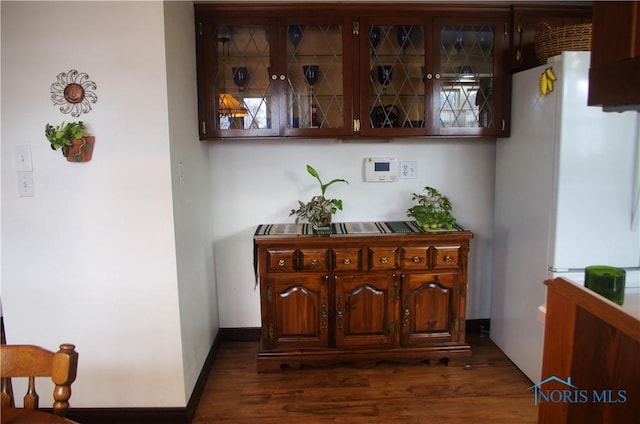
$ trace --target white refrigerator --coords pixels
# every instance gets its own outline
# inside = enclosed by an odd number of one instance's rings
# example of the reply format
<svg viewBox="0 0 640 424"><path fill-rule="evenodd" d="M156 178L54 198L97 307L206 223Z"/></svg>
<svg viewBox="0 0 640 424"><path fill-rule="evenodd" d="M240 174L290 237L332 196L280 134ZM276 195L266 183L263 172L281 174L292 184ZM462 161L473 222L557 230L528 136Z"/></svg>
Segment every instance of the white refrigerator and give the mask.
<svg viewBox="0 0 640 424"><path fill-rule="evenodd" d="M535 383L540 382L544 325L537 309L546 302L545 279L563 275L584 285L584 268L591 265L607 265L625 268L627 291L640 288L640 243L639 220L640 176L639 165L640 115L636 112L606 113L599 107L587 107L589 52L566 52L551 59L548 64L513 75L512 114L511 137L497 140L493 258L493 271L490 337L505 354ZM539 92L539 78L547 67L553 68L556 78L553 91L543 96Z"/></svg>

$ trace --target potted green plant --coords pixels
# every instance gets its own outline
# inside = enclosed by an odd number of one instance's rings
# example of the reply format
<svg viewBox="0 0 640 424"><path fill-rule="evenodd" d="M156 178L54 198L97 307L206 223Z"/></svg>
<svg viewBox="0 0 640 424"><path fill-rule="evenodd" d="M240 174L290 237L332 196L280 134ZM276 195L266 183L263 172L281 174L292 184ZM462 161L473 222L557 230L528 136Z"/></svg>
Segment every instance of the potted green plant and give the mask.
<svg viewBox="0 0 640 424"><path fill-rule="evenodd" d="M453 229L457 219L452 214L452 205L449 199L434 188L428 186L424 188L425 194L412 193L412 200L417 201L417 205L413 206L407 210L407 216L415 219L420 226L426 230L447 229Z"/></svg>
<svg viewBox="0 0 640 424"><path fill-rule="evenodd" d="M63 154L68 161L81 162L89 161L91 159L95 137L88 135L86 127L82 121L65 123L55 126L48 124L45 127L45 135L53 150L61 149Z"/></svg>
<svg viewBox="0 0 640 424"><path fill-rule="evenodd" d="M292 209L289 216L296 215L296 223L300 221L307 221L316 228L328 227L331 223L332 214L343 209L343 202L339 199L326 199L325 194L328 187L335 183L342 182L349 184L347 180L341 179L333 179L327 183L323 183L318 173L311 165L307 165L307 172L318 181L320 188L320 195L313 196L311 200L306 203L299 201L299 205L298 209Z"/></svg>

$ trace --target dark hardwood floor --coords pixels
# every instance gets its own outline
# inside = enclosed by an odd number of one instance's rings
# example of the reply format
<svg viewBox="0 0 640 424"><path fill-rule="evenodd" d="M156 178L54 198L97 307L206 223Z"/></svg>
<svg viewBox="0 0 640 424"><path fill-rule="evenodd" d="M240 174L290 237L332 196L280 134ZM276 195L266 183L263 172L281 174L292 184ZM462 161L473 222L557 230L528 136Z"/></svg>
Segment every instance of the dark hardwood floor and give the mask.
<svg viewBox="0 0 640 424"><path fill-rule="evenodd" d="M402 364L383 362L370 369L359 369L347 364L321 368L286 369L281 372L260 374L256 373L257 342L222 342L192 424L225 423L241 424L280 423L472 423L528 424L537 422L537 410L533 402L533 395L529 388L532 384L487 337L472 334L468 338L474 353L469 361L470 367L465 367L464 362L451 362L447 367L441 363Z"/></svg>

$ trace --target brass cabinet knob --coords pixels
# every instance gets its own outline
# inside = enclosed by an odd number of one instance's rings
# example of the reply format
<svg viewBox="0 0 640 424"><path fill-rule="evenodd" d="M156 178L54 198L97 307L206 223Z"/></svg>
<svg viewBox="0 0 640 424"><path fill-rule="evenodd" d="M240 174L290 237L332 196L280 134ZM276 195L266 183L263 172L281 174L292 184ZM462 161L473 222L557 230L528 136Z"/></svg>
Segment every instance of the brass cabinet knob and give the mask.
<svg viewBox="0 0 640 424"><path fill-rule="evenodd" d="M443 257L444 262L450 262L454 259L451 256L447 255Z"/></svg>
<svg viewBox="0 0 640 424"><path fill-rule="evenodd" d="M284 259L280 259L278 262L278 266L283 267L285 266L285 261Z"/></svg>
<svg viewBox="0 0 640 424"><path fill-rule="evenodd" d="M345 265L347 265L351 264L351 262L349 258L345 258L343 261L344 266Z"/></svg>
<svg viewBox="0 0 640 424"><path fill-rule="evenodd" d="M411 260L413 261L411 262L418 263L420 262L420 257L418 256L413 256Z"/></svg>
<svg viewBox="0 0 640 424"><path fill-rule="evenodd" d="M278 79L277 75L276 74L272 74L274 75L271 75L271 79L274 81Z"/></svg>
<svg viewBox="0 0 640 424"><path fill-rule="evenodd" d="M280 74L280 79L281 81L285 81L286 79L286 77L283 73L281 76Z"/></svg>
<svg viewBox="0 0 640 424"><path fill-rule="evenodd" d="M311 261L311 265L316 265L318 264L318 260L315 258L314 257Z"/></svg>
<svg viewBox="0 0 640 424"><path fill-rule="evenodd" d="M380 259L380 263L385 264L389 263L388 262L388 258L386 257L381 257Z"/></svg>

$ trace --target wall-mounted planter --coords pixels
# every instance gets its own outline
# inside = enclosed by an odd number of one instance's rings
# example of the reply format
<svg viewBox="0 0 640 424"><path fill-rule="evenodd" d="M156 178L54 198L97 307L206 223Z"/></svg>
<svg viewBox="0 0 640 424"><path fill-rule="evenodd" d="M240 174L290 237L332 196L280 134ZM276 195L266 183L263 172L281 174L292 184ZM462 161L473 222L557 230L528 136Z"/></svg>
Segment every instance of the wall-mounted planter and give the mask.
<svg viewBox="0 0 640 424"><path fill-rule="evenodd" d="M95 142L95 136L91 136L87 134L87 129L82 121L75 122L63 123L56 126L50 124L46 124L45 129L45 136L50 143L52 149L55 150L61 149L63 155L69 162L86 162L91 160Z"/></svg>
<svg viewBox="0 0 640 424"><path fill-rule="evenodd" d="M86 136L81 139L72 139L72 145L67 147L63 147L63 155L71 162L86 162L91 160L94 146L95 142L95 136Z"/></svg>

